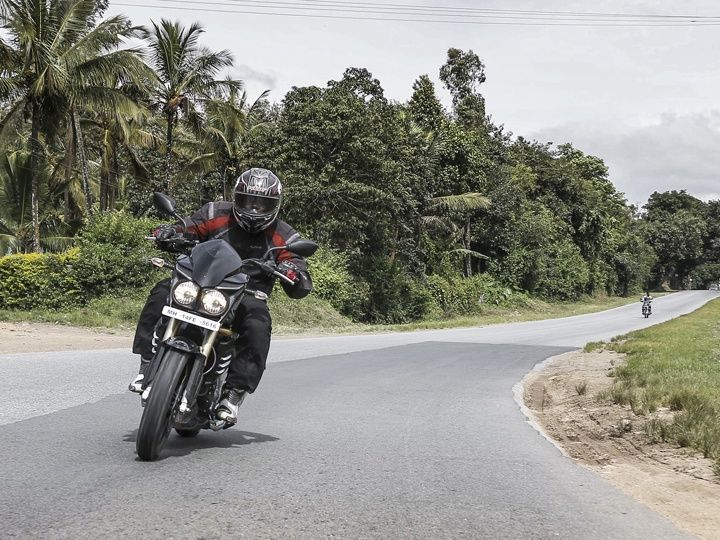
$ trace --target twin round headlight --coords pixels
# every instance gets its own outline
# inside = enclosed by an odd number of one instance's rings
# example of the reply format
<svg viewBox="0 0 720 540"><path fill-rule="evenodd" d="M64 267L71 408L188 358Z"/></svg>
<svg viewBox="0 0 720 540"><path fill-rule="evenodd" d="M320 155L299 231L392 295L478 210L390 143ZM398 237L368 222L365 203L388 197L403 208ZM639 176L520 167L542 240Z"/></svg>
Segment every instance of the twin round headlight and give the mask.
<svg viewBox="0 0 720 540"><path fill-rule="evenodd" d="M217 315L223 312L227 306L227 299L224 294L216 290L207 290L202 294L201 301L204 310L211 315Z"/></svg>
<svg viewBox="0 0 720 540"><path fill-rule="evenodd" d="M227 307L227 299L224 294L217 290L211 289L203 292L201 298L201 303L204 311L212 315L216 315L222 313ZM191 305L195 303L200 292L199 286L188 280L177 285L173 291L173 298L178 304L186 306Z"/></svg>
<svg viewBox="0 0 720 540"><path fill-rule="evenodd" d="M176 286L173 292L173 297L176 302L181 305L190 305L195 303L199 292L199 287L191 281L185 281Z"/></svg>

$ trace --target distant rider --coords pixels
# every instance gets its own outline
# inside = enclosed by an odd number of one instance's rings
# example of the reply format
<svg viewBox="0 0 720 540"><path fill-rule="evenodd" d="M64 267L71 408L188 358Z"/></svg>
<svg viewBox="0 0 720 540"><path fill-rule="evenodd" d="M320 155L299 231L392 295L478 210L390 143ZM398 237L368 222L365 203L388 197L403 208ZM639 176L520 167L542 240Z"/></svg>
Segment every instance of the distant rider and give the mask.
<svg viewBox="0 0 720 540"><path fill-rule="evenodd" d="M641 299L643 306L647 305L648 309L648 313L652 313L652 306L651 304L654 298L650 295L649 291L646 291L644 295Z"/></svg>
<svg viewBox="0 0 720 540"><path fill-rule="evenodd" d="M299 234L285 222L277 219L281 203L282 186L278 177L268 169L254 168L242 173L235 185L233 202L210 202L184 221L185 227L181 224L161 226L154 232L159 247L168 246L182 231L184 238L202 241L219 238L228 242L242 258L261 258L270 247L281 246L299 238ZM233 330L241 336L236 341L221 400L216 411L217 417L230 423L236 423L239 407L247 393L252 393L257 387L264 371L271 338L271 318L266 301L246 294L236 315ZM141 392L145 369L154 355L158 341L162 335L161 313L170 293L170 278L161 281L153 288L141 313L134 340L133 352L142 356L139 373L128 388L134 392ZM305 259L286 250L277 250L274 255L277 270L293 281L293 285L282 281L285 293L292 298L299 299L308 295L313 288ZM268 295L272 292L276 278L251 267L243 270L250 278L249 286Z"/></svg>

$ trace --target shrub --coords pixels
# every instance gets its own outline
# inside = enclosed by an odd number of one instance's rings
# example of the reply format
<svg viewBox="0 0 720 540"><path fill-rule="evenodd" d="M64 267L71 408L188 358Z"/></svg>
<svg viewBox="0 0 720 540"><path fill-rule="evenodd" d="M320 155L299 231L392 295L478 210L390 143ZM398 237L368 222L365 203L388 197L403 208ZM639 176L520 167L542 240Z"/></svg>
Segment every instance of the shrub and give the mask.
<svg viewBox="0 0 720 540"><path fill-rule="evenodd" d="M327 248L320 248L313 256L308 259L308 265L313 280L314 292L318 297L330 303L332 307L345 315L356 317L363 297L367 297L367 289L366 284L357 281L348 269L349 263L348 257L343 253Z"/></svg>
<svg viewBox="0 0 720 540"><path fill-rule="evenodd" d="M434 275L428 277L427 286L432 296L446 317L460 315L477 314L481 313L489 306L509 306L524 305L528 298L523 294L515 292L500 283L494 278L487 274L479 274L469 278L455 277L445 277Z"/></svg>
<svg viewBox="0 0 720 540"><path fill-rule="evenodd" d="M120 289L139 287L159 278L158 272L148 263L148 259L158 253L150 242L144 239L157 223L147 218L136 218L125 212L98 213L90 218L81 232L79 258L74 267L78 283L92 296L99 296Z"/></svg>
<svg viewBox="0 0 720 540"><path fill-rule="evenodd" d="M420 283L409 276L403 268L391 262L385 257L369 257L356 263L358 275L363 275L367 293L358 296L359 301L356 319L365 322L393 324L419 320L425 317L433 310L434 302L429 290Z"/></svg>
<svg viewBox="0 0 720 540"><path fill-rule="evenodd" d="M717 285L718 281L720 281L720 264L714 263L705 263L695 268L690 275L692 280L693 288L700 288L704 289L709 287L711 285Z"/></svg>
<svg viewBox="0 0 720 540"><path fill-rule="evenodd" d="M61 254L19 254L0 257L0 307L7 309L60 308L69 307L81 304L85 296L74 273L74 267L77 263L79 252L77 248Z"/></svg>
<svg viewBox="0 0 720 540"><path fill-rule="evenodd" d="M561 240L540 250L532 250L521 247L510 253L502 262L491 265L494 274L502 277L504 281L518 286L532 294L536 294L549 299L569 300L579 298L585 291L590 279L590 271L577 246L569 240Z"/></svg>

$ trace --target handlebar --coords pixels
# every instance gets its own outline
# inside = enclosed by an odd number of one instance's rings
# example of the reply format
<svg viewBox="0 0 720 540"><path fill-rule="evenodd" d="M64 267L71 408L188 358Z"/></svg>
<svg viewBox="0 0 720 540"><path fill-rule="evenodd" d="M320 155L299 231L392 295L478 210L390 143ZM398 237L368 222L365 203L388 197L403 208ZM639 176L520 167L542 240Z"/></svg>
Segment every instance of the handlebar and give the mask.
<svg viewBox="0 0 720 540"><path fill-rule="evenodd" d="M181 236L175 236L160 242L170 244L177 248L189 247L197 245L200 242L196 240L188 240ZM153 241L158 243L157 237L153 236L146 236L145 240Z"/></svg>
<svg viewBox="0 0 720 540"><path fill-rule="evenodd" d="M255 264L258 266L264 271L269 274L273 275L279 278L292 285L294 285L294 281L289 278L283 274L277 271L272 265L268 264L267 260L263 259L245 259L242 264L251 263Z"/></svg>
<svg viewBox="0 0 720 540"><path fill-rule="evenodd" d="M273 265L269 264L269 259L243 259L243 265L250 263L255 264L267 273L277 277L291 285L294 285L294 281L276 270ZM175 247L188 247L197 245L200 242L196 240L188 240L181 237L175 237L162 241L172 245ZM162 266L170 267L172 266L159 258L152 258L151 261L155 266L163 267ZM158 239L154 236L146 236L145 239L156 242ZM159 261L163 261L164 264L160 264Z"/></svg>

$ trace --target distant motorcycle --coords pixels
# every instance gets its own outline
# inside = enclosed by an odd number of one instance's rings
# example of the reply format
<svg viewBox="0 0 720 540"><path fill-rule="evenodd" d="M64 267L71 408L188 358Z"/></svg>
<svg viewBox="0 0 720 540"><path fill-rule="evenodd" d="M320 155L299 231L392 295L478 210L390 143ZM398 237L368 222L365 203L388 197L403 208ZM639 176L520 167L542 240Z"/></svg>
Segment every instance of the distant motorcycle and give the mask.
<svg viewBox="0 0 720 540"><path fill-rule="evenodd" d="M642 314L644 318L648 318L651 314L652 313L651 306L651 301L649 300L644 300L642 306Z"/></svg>

